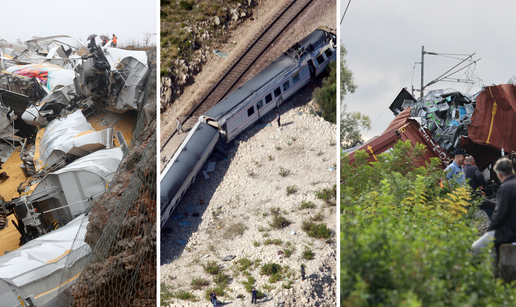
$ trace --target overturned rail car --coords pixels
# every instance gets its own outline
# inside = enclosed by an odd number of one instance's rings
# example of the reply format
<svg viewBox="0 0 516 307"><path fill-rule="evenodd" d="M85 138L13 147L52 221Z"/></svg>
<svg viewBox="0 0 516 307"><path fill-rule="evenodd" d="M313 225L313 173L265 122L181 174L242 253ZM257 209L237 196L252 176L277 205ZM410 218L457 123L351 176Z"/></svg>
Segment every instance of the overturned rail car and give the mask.
<svg viewBox="0 0 516 307"><path fill-rule="evenodd" d="M184 194L211 152L219 136L227 142L232 140L262 117L273 110L278 109L282 102L290 97L305 85L322 73L330 61L336 59L336 35L322 30L316 30L290 48L277 59L236 90L217 103L214 107L199 118L200 123L196 124L168 164L164 171L160 181L161 191L161 227L163 227ZM200 137L201 133L206 137Z"/></svg>
<svg viewBox="0 0 516 307"><path fill-rule="evenodd" d="M350 163L354 161L355 152L358 150L364 150L369 155L368 162L372 162L376 160L376 155L386 152L393 148L394 144L401 140L404 141L411 140L412 144L421 144L426 145L426 153L414 163L419 166L425 166L426 163L430 163L430 158L439 158L441 161L441 166L444 170L448 164L452 162L452 158L433 138L429 130L414 119L410 119L410 106L398 115L381 135L369 141L353 150L349 155L350 159Z"/></svg>

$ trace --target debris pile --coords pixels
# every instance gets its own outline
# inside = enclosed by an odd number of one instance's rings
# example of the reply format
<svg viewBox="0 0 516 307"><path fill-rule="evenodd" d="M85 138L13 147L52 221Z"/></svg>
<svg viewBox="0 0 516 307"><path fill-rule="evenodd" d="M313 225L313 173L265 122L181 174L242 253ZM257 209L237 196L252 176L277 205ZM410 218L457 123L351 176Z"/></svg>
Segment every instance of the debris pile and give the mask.
<svg viewBox="0 0 516 307"><path fill-rule="evenodd" d="M475 96L468 94L462 93L453 89L440 89L431 91L426 95L417 99L417 100L404 89L403 89L390 107L390 108L396 116L403 110L410 108L410 118L415 120L422 126L428 129L436 142L450 154L460 147L460 136L468 136L468 130L467 126L471 123L471 118L476 106Z"/></svg>
<svg viewBox="0 0 516 307"><path fill-rule="evenodd" d="M155 129L151 122L156 114L149 109L156 106L150 103L143 106L150 64L145 51L131 51L110 47L110 42L101 48L96 42L96 34L88 38L88 45L76 40L76 46L64 43L57 36L34 39L23 44L15 44L0 40L0 161L10 165L5 168L7 179L0 183L0 202L3 213L0 218L5 222L5 216L14 214L13 224L21 236L20 245L40 237L51 240L47 235L57 229L64 230L72 220L90 211L93 205L106 194L121 195L108 193L119 178L126 178L118 170L123 160L144 178L155 175L155 150L142 155L143 148L156 145L149 140ZM15 268L2 267L5 256L0 258L0 279L10 283L10 292L4 295L24 305L55 305L58 293L69 297L71 285L89 264L89 253L97 247L88 241L88 249L75 256L80 239L86 234L74 232L70 237L78 239L65 247L66 252L56 258L65 269L74 274L65 279L41 273L38 277L46 286L21 292L22 283L16 283L11 272L24 272ZM152 280L155 276L155 263L146 259L155 255L155 230L147 233L155 221L155 194L148 184L139 183L135 195L146 212L138 210L129 214L124 227L136 232L139 225L135 220L145 220L145 234L137 234L136 242L145 240L147 248L139 248L145 261L141 261L133 265L148 267L153 273L136 270L147 288L146 301L155 301ZM141 118L143 129L137 130L141 140L133 143L139 150L131 155L129 152L137 115ZM127 249L124 253L127 259L136 259L132 249ZM142 168L135 169L134 161L141 160ZM13 169L22 170L22 176L12 174ZM126 233L124 240L129 242L132 233ZM87 221L79 229L85 233ZM128 203L136 208L136 201ZM0 222L0 230L7 224ZM155 79L150 86L156 88ZM43 266L37 270L44 271Z"/></svg>

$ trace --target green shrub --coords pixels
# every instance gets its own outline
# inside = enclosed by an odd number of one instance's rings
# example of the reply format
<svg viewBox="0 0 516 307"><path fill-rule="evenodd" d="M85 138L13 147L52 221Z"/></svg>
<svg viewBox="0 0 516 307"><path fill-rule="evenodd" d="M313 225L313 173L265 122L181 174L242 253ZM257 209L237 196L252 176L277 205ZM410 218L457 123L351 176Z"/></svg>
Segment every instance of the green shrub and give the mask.
<svg viewBox="0 0 516 307"><path fill-rule="evenodd" d="M325 189L316 192L316 196L317 198L322 200L328 204L328 205L335 206L336 204L336 185L333 185L333 187L329 189Z"/></svg>
<svg viewBox="0 0 516 307"><path fill-rule="evenodd" d="M279 273L283 270L282 269L281 265L274 263L267 263L269 264L264 264L261 268L261 272L260 270L261 275L269 275L277 273Z"/></svg>
<svg viewBox="0 0 516 307"><path fill-rule="evenodd" d="M413 146L410 142L398 142L389 154L376 155L377 162L367 163L367 154L362 152L355 153L355 162L350 164L348 158L344 157L341 162L341 253L341 282L340 289L342 306L515 306L516 292L513 287L505 285L496 279L492 269L488 250L473 258L470 245L478 238L477 230L468 219L463 207L468 201L469 194L456 186L445 184L441 187L438 183L444 176L439 160L435 159L425 168L415 166L424 149L420 144Z"/></svg>
<svg viewBox="0 0 516 307"><path fill-rule="evenodd" d="M175 296L175 297L182 300L187 300L195 302L199 300L198 299L195 295L190 292L183 291L179 291L173 295Z"/></svg>
<svg viewBox="0 0 516 307"><path fill-rule="evenodd" d="M315 222L317 221L321 222L320 221L324 220L324 216L321 211L320 213L319 211L319 213L311 217L310 220Z"/></svg>
<svg viewBox="0 0 516 307"><path fill-rule="evenodd" d="M236 268L240 271L243 271L248 269L248 268L252 266L253 262L250 260L246 258L241 258L237 260L238 267Z"/></svg>
<svg viewBox="0 0 516 307"><path fill-rule="evenodd" d="M271 274L268 281L271 283L275 283L283 279L283 276L279 273L275 273Z"/></svg>
<svg viewBox="0 0 516 307"><path fill-rule="evenodd" d="M294 184L294 186L287 186L286 190L287 194L288 195L293 194L297 192L297 188Z"/></svg>
<svg viewBox="0 0 516 307"><path fill-rule="evenodd" d="M219 271L217 275L213 278L214 283L220 286L221 285L223 285L228 284L229 280L229 276L225 274L221 271Z"/></svg>
<svg viewBox="0 0 516 307"><path fill-rule="evenodd" d="M220 265L216 262L218 261L212 260L214 261L210 261L205 264L203 264L204 271L209 274L213 275L217 275L218 274L220 270Z"/></svg>
<svg viewBox="0 0 516 307"><path fill-rule="evenodd" d="M287 282L282 284L282 287L285 289L291 289L291 287L293 283L293 281L292 280L288 280Z"/></svg>
<svg viewBox="0 0 516 307"><path fill-rule="evenodd" d="M160 293L160 302L163 304L167 304L171 298L172 299L174 296L174 295L170 290L168 285L162 282L161 284Z"/></svg>
<svg viewBox="0 0 516 307"><path fill-rule="evenodd" d="M307 248L308 249L305 249L302 253L302 258L306 260L310 260L314 259L314 254L312 250Z"/></svg>
<svg viewBox="0 0 516 307"><path fill-rule="evenodd" d="M269 223L270 226L275 229L281 229L290 225L291 223L291 221L290 221L283 216L278 214L275 214L273 217L272 223Z"/></svg>
<svg viewBox="0 0 516 307"><path fill-rule="evenodd" d="M255 278L251 276L248 276L247 279L247 281L243 281L241 282L244 286L247 292L251 293L253 287L255 283Z"/></svg>
<svg viewBox="0 0 516 307"><path fill-rule="evenodd" d="M327 69L329 76L323 80L323 84L322 87L315 89L312 96L313 100L319 105L322 111L322 115L328 122L336 123L337 99L336 88L337 90L336 81L336 61L331 61L328 65Z"/></svg>
<svg viewBox="0 0 516 307"><path fill-rule="evenodd" d="M303 201L300 206L300 209L311 209L316 208L316 205L314 204L310 201L306 202L307 201Z"/></svg>
<svg viewBox="0 0 516 307"><path fill-rule="evenodd" d="M270 244L278 245L278 246L283 244L283 241L280 239L273 239L269 238L267 239L262 243L265 245L272 245Z"/></svg>
<svg viewBox="0 0 516 307"><path fill-rule="evenodd" d="M201 289L201 288L209 285L209 281L201 278L193 278L191 284L193 289L197 290Z"/></svg>
<svg viewBox="0 0 516 307"><path fill-rule="evenodd" d="M306 220L302 222L302 230L304 230L308 235L310 237L318 238L323 239L327 239L332 237L332 231L328 228L327 227L325 223L319 223L321 224L314 223Z"/></svg>
<svg viewBox="0 0 516 307"><path fill-rule="evenodd" d="M280 167L280 170L279 175L283 177L285 177L289 175L290 174L290 170L286 169L285 169L282 167Z"/></svg>
<svg viewBox="0 0 516 307"><path fill-rule="evenodd" d="M294 252L297 249L293 246L288 248L287 248L284 250L284 254L285 258L290 258L290 257Z"/></svg>

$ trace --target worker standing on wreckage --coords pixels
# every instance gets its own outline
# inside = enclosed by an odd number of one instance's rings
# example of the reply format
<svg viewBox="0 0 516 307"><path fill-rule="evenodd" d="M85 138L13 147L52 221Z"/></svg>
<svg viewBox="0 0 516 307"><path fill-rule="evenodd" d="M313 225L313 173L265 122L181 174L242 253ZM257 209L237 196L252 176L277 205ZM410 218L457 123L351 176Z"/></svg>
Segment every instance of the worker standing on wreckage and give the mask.
<svg viewBox="0 0 516 307"><path fill-rule="evenodd" d="M94 60L93 71L96 77L96 86L94 90L93 88L92 94L96 96L102 96L108 92L107 86L108 82L107 77L107 73L110 69L110 65L107 59L101 49L96 45L95 38L97 35L93 34L88 37L89 42L88 45L88 49L91 55L86 55L82 56L82 59L85 60L89 58L93 58Z"/></svg>

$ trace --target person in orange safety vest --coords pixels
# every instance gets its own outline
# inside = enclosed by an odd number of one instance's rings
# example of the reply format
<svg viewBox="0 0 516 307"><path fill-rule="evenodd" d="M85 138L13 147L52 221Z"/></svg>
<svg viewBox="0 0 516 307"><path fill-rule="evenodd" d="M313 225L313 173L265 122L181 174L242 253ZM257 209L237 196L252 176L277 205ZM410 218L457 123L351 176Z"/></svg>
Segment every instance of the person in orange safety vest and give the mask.
<svg viewBox="0 0 516 307"><path fill-rule="evenodd" d="M113 34L112 41L112 46L115 47L116 47L117 43L117 36L116 38L115 34Z"/></svg>

